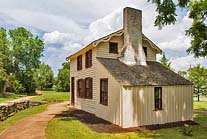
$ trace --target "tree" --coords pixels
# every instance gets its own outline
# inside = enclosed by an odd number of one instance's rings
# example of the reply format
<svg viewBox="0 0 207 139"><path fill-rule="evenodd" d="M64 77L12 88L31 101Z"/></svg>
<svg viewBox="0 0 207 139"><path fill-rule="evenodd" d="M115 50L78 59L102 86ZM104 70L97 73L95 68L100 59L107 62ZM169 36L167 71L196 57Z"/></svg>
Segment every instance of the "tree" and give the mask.
<svg viewBox="0 0 207 139"><path fill-rule="evenodd" d="M163 54L163 56L160 61L162 65L166 67L171 70L172 70L171 66L170 68L171 62L168 61L170 60L166 58L165 54Z"/></svg>
<svg viewBox="0 0 207 139"><path fill-rule="evenodd" d="M185 71L178 71L178 74L183 77L186 77L187 76L187 72Z"/></svg>
<svg viewBox="0 0 207 139"><path fill-rule="evenodd" d="M206 68L199 65L198 66L191 68L189 71L188 79L193 82L194 86L194 94L198 97L198 101L200 100L200 96L202 95L206 95L207 91L206 93L207 89L206 87L207 81L207 69L204 69Z"/></svg>
<svg viewBox="0 0 207 139"><path fill-rule="evenodd" d="M65 62L62 64L63 68L61 69L59 69L58 75L56 81L56 90L59 91L65 91L65 92L70 90L70 64L67 62Z"/></svg>
<svg viewBox="0 0 207 139"><path fill-rule="evenodd" d="M43 56L42 53L44 48L44 44L42 40L37 37L39 36L33 36L33 34L24 28L23 27L19 27L19 28L11 30L9 30L9 34L11 43L11 47L13 60L14 70L15 68L14 74L15 74L18 81L22 84L25 89L26 93L34 93L36 87L35 86L34 73L36 68L37 69L38 68L41 62L40 61L41 56Z"/></svg>
<svg viewBox="0 0 207 139"><path fill-rule="evenodd" d="M39 67L39 69L37 69L35 73L36 83L37 86L40 87L41 90L51 88L53 87L54 78L53 75L54 75L52 70L50 66L46 64L42 63L41 64Z"/></svg>
<svg viewBox="0 0 207 139"><path fill-rule="evenodd" d="M7 78L8 74L7 76L7 72L9 68L9 47L8 43L9 45L7 38L7 33L5 29L4 28L0 28L0 94L3 94L3 96L6 90L7 80L8 82Z"/></svg>
<svg viewBox="0 0 207 139"><path fill-rule="evenodd" d="M156 4L156 10L158 14L154 23L154 25L159 27L160 29L166 25L175 24L176 20L176 15L177 17L176 10L178 8L184 8L188 10L189 12L189 18L194 20L191 26L187 31L186 29L186 35L190 36L192 38L191 42L191 46L187 51L188 55L190 53L194 54L195 57L206 57L207 55L207 7L207 1L205 0L191 0L193 1L187 0L178 0L177 3L173 0L148 0L148 2L152 2L152 3Z"/></svg>
<svg viewBox="0 0 207 139"><path fill-rule="evenodd" d="M3 65L0 59L0 95L2 95L3 96L5 92L6 88L7 78L6 70L4 69L2 65Z"/></svg>

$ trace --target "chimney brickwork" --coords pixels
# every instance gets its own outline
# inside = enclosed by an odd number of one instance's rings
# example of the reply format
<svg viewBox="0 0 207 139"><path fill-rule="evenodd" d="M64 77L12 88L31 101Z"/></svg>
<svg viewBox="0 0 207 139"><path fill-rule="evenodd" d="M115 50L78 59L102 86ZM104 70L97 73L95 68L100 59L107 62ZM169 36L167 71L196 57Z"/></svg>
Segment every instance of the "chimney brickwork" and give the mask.
<svg viewBox="0 0 207 139"><path fill-rule="evenodd" d="M146 59L144 51L142 47L142 11L140 10L135 9L127 7L125 8L124 9L123 25L124 31L124 46L121 55L119 59L124 63L128 65L146 65Z"/></svg>

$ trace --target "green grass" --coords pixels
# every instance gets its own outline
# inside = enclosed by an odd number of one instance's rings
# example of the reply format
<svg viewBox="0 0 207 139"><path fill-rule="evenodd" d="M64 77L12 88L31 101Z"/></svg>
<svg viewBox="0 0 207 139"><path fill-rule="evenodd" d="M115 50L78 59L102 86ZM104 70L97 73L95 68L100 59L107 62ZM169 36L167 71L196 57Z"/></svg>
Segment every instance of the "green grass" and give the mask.
<svg viewBox="0 0 207 139"><path fill-rule="evenodd" d="M69 99L69 92L63 92L49 91L42 91L42 96L37 96L32 98L31 100L34 101L41 101L43 98L43 100L52 101L68 101Z"/></svg>
<svg viewBox="0 0 207 139"><path fill-rule="evenodd" d="M0 102L3 102L15 99L23 97L27 96L26 95L20 94L10 94L12 95L8 95L4 97L2 96L0 96Z"/></svg>
<svg viewBox="0 0 207 139"><path fill-rule="evenodd" d="M46 130L46 133L47 139L68 139L79 138L94 139L98 138L99 139L126 139L128 138L133 139L137 138L142 139L171 139L190 139L194 138L199 139L206 139L207 135L207 114L196 113L195 112L194 117L195 122L199 123L200 125L193 126L193 137L184 136L182 132L183 128L183 127L168 128L164 129L149 131L140 132L122 133L111 134L105 133L97 133L88 128L88 127L75 118L67 117L61 117L55 118L51 121L50 121L48 126ZM197 108L202 109L207 107L207 102L194 102L194 107Z"/></svg>
<svg viewBox="0 0 207 139"><path fill-rule="evenodd" d="M194 104L194 109L199 110L207 110L207 102L206 102L202 101L204 102L200 101L201 102L195 101Z"/></svg>
<svg viewBox="0 0 207 139"><path fill-rule="evenodd" d="M2 131L11 125L24 118L32 115L35 114L45 111L48 105L46 104L44 105L37 106L24 110L19 112L14 116L9 118L2 122L0 122L0 132Z"/></svg>

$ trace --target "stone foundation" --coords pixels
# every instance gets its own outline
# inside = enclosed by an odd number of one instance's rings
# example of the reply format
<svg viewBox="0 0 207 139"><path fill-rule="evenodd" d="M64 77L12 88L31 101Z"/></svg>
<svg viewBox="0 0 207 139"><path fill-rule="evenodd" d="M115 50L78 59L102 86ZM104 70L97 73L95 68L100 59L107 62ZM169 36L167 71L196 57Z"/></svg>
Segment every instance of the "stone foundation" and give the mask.
<svg viewBox="0 0 207 139"><path fill-rule="evenodd" d="M3 121L12 116L13 116L19 111L35 106L41 105L41 103L39 102L33 102L26 100L21 100L23 101L13 102L2 104L0 104L0 121Z"/></svg>

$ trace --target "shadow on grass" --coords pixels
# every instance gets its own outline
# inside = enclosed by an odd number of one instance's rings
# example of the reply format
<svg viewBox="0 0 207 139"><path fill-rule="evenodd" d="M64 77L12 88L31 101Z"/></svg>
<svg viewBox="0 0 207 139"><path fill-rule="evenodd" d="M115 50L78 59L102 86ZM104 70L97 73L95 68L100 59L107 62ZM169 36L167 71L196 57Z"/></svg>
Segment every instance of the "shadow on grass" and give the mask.
<svg viewBox="0 0 207 139"><path fill-rule="evenodd" d="M73 108L69 108L69 110L65 111L60 114L56 115L56 117L61 119L62 120L68 121L77 120L81 122L87 126L92 130L99 133L114 133L133 132L140 132L140 131L144 133L145 131L152 130L152 131L155 130L166 128L179 127L183 126L185 124L192 125L196 125L198 124L192 121L186 121L178 122L156 125L142 126L130 128L123 128L117 125L111 123L94 115L94 114L89 113L82 110L77 109ZM152 134L153 138L154 136L158 136L160 135Z"/></svg>

